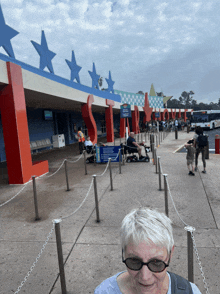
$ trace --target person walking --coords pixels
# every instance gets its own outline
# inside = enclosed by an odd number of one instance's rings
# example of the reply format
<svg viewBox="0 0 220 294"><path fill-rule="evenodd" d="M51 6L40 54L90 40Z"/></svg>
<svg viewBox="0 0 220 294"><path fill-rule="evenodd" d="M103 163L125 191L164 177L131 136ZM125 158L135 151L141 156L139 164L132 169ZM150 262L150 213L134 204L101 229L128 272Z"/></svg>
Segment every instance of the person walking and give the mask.
<svg viewBox="0 0 220 294"><path fill-rule="evenodd" d="M77 136L78 136L79 148L80 154L82 154L84 146L85 138L83 132L81 131L81 127L78 127L78 131Z"/></svg>
<svg viewBox="0 0 220 294"><path fill-rule="evenodd" d="M192 176L195 176L194 171L194 166L195 152L196 150L194 146L194 140L192 139L190 140L184 145L187 150L187 153L186 157L187 161L187 165L189 172L188 174ZM191 165L191 170L190 168Z"/></svg>
<svg viewBox="0 0 220 294"><path fill-rule="evenodd" d="M196 149L195 164L195 171L198 171L198 157L201 152L202 155L203 169L202 173L206 173L206 169L205 152L205 148L208 144L208 138L203 133L203 129L201 127L197 127L195 133L196 131L195 139L196 137L195 144Z"/></svg>

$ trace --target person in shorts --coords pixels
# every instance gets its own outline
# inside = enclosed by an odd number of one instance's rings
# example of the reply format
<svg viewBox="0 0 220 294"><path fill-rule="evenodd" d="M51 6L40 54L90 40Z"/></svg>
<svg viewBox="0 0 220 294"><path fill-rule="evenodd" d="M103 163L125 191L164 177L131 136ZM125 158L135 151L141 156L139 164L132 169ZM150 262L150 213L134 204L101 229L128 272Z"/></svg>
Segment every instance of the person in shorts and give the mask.
<svg viewBox="0 0 220 294"><path fill-rule="evenodd" d="M186 157L187 161L187 165L189 172L188 174L192 176L195 176L194 170L194 166L195 154L196 150L194 146L194 140L192 139L190 140L184 145L187 150L187 154Z"/></svg>

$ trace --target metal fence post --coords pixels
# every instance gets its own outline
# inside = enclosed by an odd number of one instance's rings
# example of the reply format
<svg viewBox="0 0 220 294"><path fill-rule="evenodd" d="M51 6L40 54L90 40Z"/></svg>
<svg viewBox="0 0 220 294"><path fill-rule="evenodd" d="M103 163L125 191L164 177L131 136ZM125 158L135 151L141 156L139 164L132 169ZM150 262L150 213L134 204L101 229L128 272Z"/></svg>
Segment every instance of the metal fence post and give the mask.
<svg viewBox="0 0 220 294"><path fill-rule="evenodd" d="M159 174L158 172L159 178L159 191L161 191L162 190L161 185L161 169L160 156L158 156L158 166Z"/></svg>
<svg viewBox="0 0 220 294"><path fill-rule="evenodd" d="M85 170L85 175L87 175L87 170L86 157L86 150L83 151L84 156L84 160Z"/></svg>
<svg viewBox="0 0 220 294"><path fill-rule="evenodd" d="M154 165L156 165L156 151L157 149L154 145ZM155 167L156 169L156 166Z"/></svg>
<svg viewBox="0 0 220 294"><path fill-rule="evenodd" d="M96 175L93 175L94 192L95 198L96 214L96 221L99 222L100 222L99 213L99 208L98 197L97 186Z"/></svg>
<svg viewBox="0 0 220 294"><path fill-rule="evenodd" d="M60 278L62 294L67 294L66 287L65 275L64 268L63 258L62 247L61 237L60 228L60 222L63 220L59 219L55 219L54 221L55 227L56 240L57 246L58 260L59 268Z"/></svg>
<svg viewBox="0 0 220 294"><path fill-rule="evenodd" d="M67 160L65 160L65 172L66 178L67 190L65 191L70 191L68 177L68 171L67 164Z"/></svg>
<svg viewBox="0 0 220 294"><path fill-rule="evenodd" d="M38 207L37 196L36 185L35 176L32 176L33 188L34 203L35 209L35 218L36 222L37 220L41 220L40 219L38 211Z"/></svg>
<svg viewBox="0 0 220 294"><path fill-rule="evenodd" d="M113 190L113 186L112 175L111 162L111 158L109 158L109 166L110 178L111 192Z"/></svg>
<svg viewBox="0 0 220 294"><path fill-rule="evenodd" d="M121 148L119 151L119 174L121 174Z"/></svg>
<svg viewBox="0 0 220 294"><path fill-rule="evenodd" d="M167 181L167 174L163 174L164 178L164 190L165 204L165 210L166 216L169 216L168 203L168 196Z"/></svg>
<svg viewBox="0 0 220 294"><path fill-rule="evenodd" d="M123 159L122 162L124 166L125 164L125 160L124 147L122 148L123 152L122 150L123 155Z"/></svg>
<svg viewBox="0 0 220 294"><path fill-rule="evenodd" d="M175 131L175 139L178 139L178 128L176 126Z"/></svg>
<svg viewBox="0 0 220 294"><path fill-rule="evenodd" d="M196 230L192 227L188 226L183 229L187 230L187 246L188 264L188 280L193 283L194 281L194 270L193 257L193 253L194 247L193 249L192 232Z"/></svg>
<svg viewBox="0 0 220 294"><path fill-rule="evenodd" d="M154 148L154 143L151 144L152 148L152 159L154 162L154 150L155 146Z"/></svg>
<svg viewBox="0 0 220 294"><path fill-rule="evenodd" d="M156 150L154 150L154 154L155 168L155 172L157 175L157 148L153 148Z"/></svg>

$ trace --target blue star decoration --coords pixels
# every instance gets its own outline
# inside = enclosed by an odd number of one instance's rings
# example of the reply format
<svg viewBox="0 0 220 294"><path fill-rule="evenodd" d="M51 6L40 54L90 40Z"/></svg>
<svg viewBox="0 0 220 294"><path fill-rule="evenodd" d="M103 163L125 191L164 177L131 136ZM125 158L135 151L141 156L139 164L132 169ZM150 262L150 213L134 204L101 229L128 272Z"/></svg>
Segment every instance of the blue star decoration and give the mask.
<svg viewBox="0 0 220 294"><path fill-rule="evenodd" d="M10 40L18 34L20 33L18 32L7 25L6 26L5 22L1 6L0 4L0 47L3 47L6 52L10 57L15 58L15 57L11 43L11 41Z"/></svg>
<svg viewBox="0 0 220 294"><path fill-rule="evenodd" d="M108 85L108 89L107 87L106 91L111 92L114 94L114 91L113 86L115 82L113 80L112 82L111 73L109 70L109 79L105 78L106 81Z"/></svg>
<svg viewBox="0 0 220 294"><path fill-rule="evenodd" d="M99 91L99 86L98 82L100 77L100 75L96 74L95 64L93 62L93 72L89 71L88 71L92 79L92 89L93 87L98 89Z"/></svg>
<svg viewBox="0 0 220 294"><path fill-rule="evenodd" d="M44 31L42 29L41 41L41 45L37 44L36 42L32 41L31 42L37 51L40 56L40 69L43 70L46 66L50 72L53 73L54 73L52 64L51 60L55 57L56 54L48 49L47 43Z"/></svg>
<svg viewBox="0 0 220 294"><path fill-rule="evenodd" d="M71 71L71 78L70 78L73 82L75 78L76 80L80 85L79 71L80 71L82 67L78 66L76 63L74 52L72 49L72 58L71 63L69 60L65 59L65 60L69 67Z"/></svg>

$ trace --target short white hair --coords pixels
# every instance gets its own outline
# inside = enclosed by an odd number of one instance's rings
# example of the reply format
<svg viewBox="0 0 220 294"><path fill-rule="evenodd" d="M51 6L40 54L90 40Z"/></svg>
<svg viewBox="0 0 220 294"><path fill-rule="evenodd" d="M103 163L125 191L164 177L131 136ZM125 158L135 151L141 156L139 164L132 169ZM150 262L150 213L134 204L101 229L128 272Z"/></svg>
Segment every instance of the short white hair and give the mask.
<svg viewBox="0 0 220 294"><path fill-rule="evenodd" d="M153 243L156 245L167 248L167 252L170 253L174 243L172 228L172 221L163 213L158 212L157 210L153 210L145 207L133 209L130 213L126 215L122 222L121 229L121 242L122 248L125 252L126 247L129 243L133 243L137 245L141 242L145 242L149 245Z"/></svg>

